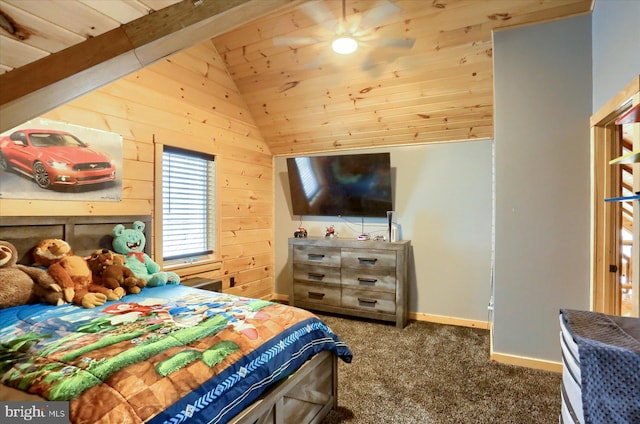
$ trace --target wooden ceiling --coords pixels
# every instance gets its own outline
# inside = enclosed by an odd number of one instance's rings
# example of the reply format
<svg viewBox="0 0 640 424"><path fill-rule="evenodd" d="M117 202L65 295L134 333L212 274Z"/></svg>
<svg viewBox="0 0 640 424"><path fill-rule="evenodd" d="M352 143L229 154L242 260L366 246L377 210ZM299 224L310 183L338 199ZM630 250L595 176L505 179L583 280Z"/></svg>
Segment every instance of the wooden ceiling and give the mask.
<svg viewBox="0 0 640 424"><path fill-rule="evenodd" d="M203 41L184 30L197 26L210 16L220 13L224 20L218 20L218 31L209 33L273 154L279 155L428 142L485 139L493 138L493 109L492 30L548 21L591 12L592 0L393 0L401 11L387 14L364 34L365 42L353 55L343 56L331 52L329 45L335 25L343 10L341 0L322 0L327 13L320 15L318 6L312 6L313 13L303 12L308 2L297 0L6 0L0 0L0 81L2 90L28 81L20 72L39 70L53 56L87 54L87 49L78 48L122 27L141 66L145 66L171 52L157 50L175 40L168 31L182 34L173 49L188 47ZM350 23L369 16L381 3L371 0L346 0L345 15ZM0 105L14 105L40 89L35 87L9 96L0 93ZM386 40L415 40L412 48L382 47ZM245 11L230 24L228 10L241 9ZM153 54L145 62L142 48L154 44ZM298 37L315 38L317 42L305 45L293 41ZM94 69L92 63L71 71L77 74ZM112 61L105 57L97 59L107 69ZM69 77L62 75L47 84L57 83ZM277 43L278 37L288 37L293 40ZM136 44L133 32L145 40Z"/></svg>

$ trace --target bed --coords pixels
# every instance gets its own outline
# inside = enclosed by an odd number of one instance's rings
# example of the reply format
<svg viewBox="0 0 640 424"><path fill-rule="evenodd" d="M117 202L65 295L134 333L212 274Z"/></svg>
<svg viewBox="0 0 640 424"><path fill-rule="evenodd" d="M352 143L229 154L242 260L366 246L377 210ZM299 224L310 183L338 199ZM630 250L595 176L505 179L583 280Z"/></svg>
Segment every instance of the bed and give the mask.
<svg viewBox="0 0 640 424"><path fill-rule="evenodd" d="M640 423L640 319L627 317L613 316L594 312L566 309L560 309L560 338L563 366L561 393L562 398L560 422L564 424L623 424Z"/></svg>
<svg viewBox="0 0 640 424"><path fill-rule="evenodd" d="M0 310L0 400L44 400L68 402L71 423L147 422L152 423L269 423L274 422L318 423L337 403L337 359L351 362L352 354L348 347L326 324L310 312L277 303L208 291L180 285L149 288L93 309L74 306L26 305ZM63 238L69 242L77 254L83 255L98 248L109 248L111 230L115 224L142 221L151 229L149 216L116 216L112 217L56 218L1 217L0 239L12 242L27 262L29 248L43 238Z"/></svg>

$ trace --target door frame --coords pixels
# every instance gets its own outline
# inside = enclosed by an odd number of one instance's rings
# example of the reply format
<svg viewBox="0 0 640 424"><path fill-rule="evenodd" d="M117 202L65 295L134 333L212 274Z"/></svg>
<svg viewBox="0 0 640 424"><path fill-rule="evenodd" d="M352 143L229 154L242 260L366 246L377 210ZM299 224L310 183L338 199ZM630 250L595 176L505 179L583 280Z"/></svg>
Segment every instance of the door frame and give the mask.
<svg viewBox="0 0 640 424"><path fill-rule="evenodd" d="M591 310L609 314L619 314L620 308L619 292L620 288L620 234L616 230L620 225L620 203L605 203L604 198L613 196L619 189L619 179L612 176L618 171L609 165L609 160L620 155L616 150L619 145L621 127L614 124L615 119L640 102L640 75L611 99L597 112L590 118L591 134L591 253L590 264ZM638 255L640 244L639 237L634 237L632 265L635 272L633 284L632 315L638 318L640 311L640 287L638 283ZM640 148L640 130L635 128L633 138L634 149ZM634 173L634 190L640 190L640 170ZM640 228L639 211L634 216L634 228ZM615 265L619 268L617 272L610 272L609 265Z"/></svg>

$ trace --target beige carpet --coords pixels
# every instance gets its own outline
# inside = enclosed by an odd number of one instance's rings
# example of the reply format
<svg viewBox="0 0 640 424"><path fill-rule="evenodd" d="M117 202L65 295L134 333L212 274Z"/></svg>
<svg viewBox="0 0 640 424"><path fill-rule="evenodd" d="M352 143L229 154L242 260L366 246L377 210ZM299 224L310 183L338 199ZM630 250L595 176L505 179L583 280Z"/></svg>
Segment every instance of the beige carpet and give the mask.
<svg viewBox="0 0 640 424"><path fill-rule="evenodd" d="M339 361L339 377L338 408L324 420L322 424L347 423L377 424L390 423L442 424L481 423L557 424L560 410L560 374L494 363L489 361L489 331L419 322L411 322L402 331L387 323L318 314L350 346L355 356L351 365Z"/></svg>

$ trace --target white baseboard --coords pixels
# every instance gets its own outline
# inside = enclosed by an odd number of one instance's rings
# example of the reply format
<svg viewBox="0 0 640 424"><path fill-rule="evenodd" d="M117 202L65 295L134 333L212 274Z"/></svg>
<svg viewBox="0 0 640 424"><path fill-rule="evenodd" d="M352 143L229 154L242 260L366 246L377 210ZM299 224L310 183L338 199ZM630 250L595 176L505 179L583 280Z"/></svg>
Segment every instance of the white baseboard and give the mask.
<svg viewBox="0 0 640 424"><path fill-rule="evenodd" d="M441 324L477 328L488 330L490 329L490 323L486 321L475 320L459 318L422 313L409 312L408 317L413 320L429 322Z"/></svg>
<svg viewBox="0 0 640 424"><path fill-rule="evenodd" d="M486 321L473 320L467 319L421 313L409 312L408 315L408 319L413 320L430 322L442 324L477 328L489 330L490 328L490 323ZM271 297L271 300L289 304L289 295L273 293Z"/></svg>
<svg viewBox="0 0 640 424"><path fill-rule="evenodd" d="M500 363L548 371L559 373L562 373L562 363L551 361L512 355L492 352L490 355L490 360Z"/></svg>

